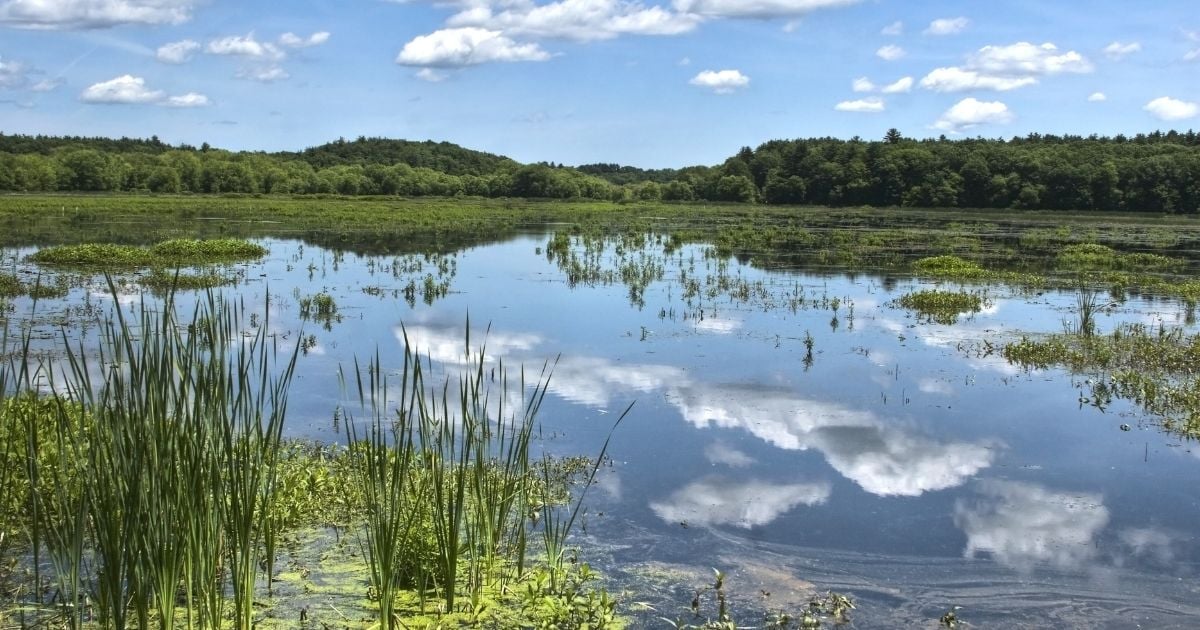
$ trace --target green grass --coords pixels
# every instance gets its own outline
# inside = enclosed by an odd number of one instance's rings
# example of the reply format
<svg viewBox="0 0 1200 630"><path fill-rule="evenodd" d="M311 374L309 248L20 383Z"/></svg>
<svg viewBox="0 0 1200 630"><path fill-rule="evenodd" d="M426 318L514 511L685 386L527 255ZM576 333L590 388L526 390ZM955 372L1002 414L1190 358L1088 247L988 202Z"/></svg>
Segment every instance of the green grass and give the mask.
<svg viewBox="0 0 1200 630"><path fill-rule="evenodd" d="M257 259L266 255L267 251L264 247L244 240L227 238L210 240L174 239L158 243L148 247L107 243L89 243L49 247L38 251L30 256L30 260L42 264L69 267L112 269L135 267L165 267L185 265L197 265Z"/></svg>

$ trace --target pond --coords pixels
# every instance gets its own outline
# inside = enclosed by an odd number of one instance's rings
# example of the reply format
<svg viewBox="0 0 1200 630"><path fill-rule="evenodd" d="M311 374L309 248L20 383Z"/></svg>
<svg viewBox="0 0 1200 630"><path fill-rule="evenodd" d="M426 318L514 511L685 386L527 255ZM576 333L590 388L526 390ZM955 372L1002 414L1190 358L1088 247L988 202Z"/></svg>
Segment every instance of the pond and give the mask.
<svg viewBox="0 0 1200 630"><path fill-rule="evenodd" d="M736 619L744 625L758 623L768 611L801 609L816 594L834 591L854 598L853 627L935 626L948 610L975 626L1184 627L1200 619L1196 523L1200 521L1200 447L1166 431L1130 401L1095 399L1088 379L1059 369L1027 370L1008 363L999 348L1023 335L1062 332L1076 316L1076 293L989 284L963 287L982 297L979 311L932 319L903 308L897 300L912 291L960 286L883 273L757 269L698 244L677 246L655 234L606 240L571 237L550 227L444 254L389 256L338 252L294 239L264 238L265 260L223 268L237 284L219 290L226 300L242 300L257 315L248 325L265 326L281 341L301 344L285 435L344 444L336 410L348 400L340 373L378 352L385 367L399 370L406 338L436 369L451 373L464 363L464 337L486 345L489 365L524 369L531 384L545 368L552 371L536 434L542 447L560 454L595 454L626 407L634 405L613 435L577 537L582 557L603 572L636 626L665 626L661 617L690 619L693 599L721 570ZM114 301L102 277L72 276L65 298L11 301L7 324L13 331L30 322L42 344L64 329L85 340L96 332L88 323L111 309ZM1175 301L1134 298L1102 309L1095 327L1106 332L1123 323L1195 329L1186 307ZM3 266L28 278L42 271L24 259L33 248L6 249ZM139 300L139 289L126 283L116 299L130 310ZM182 311L198 295L183 294ZM701 613L714 605L703 593Z"/></svg>

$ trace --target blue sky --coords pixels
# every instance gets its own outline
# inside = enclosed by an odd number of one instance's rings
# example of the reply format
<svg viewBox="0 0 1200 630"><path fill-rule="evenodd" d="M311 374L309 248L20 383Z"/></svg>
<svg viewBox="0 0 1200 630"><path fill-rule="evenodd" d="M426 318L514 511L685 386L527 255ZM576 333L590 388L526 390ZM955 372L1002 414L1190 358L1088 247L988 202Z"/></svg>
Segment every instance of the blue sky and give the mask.
<svg viewBox="0 0 1200 630"><path fill-rule="evenodd" d="M1111 134L1200 127L1200 15L1194 0L1053 2L1030 0L488 0L243 0L0 0L0 132L140 137L237 149L290 150L359 135L445 140L527 161L608 162L654 167L718 163L742 146L779 138L822 136L879 138L892 126L908 136L995 137L1042 133Z"/></svg>

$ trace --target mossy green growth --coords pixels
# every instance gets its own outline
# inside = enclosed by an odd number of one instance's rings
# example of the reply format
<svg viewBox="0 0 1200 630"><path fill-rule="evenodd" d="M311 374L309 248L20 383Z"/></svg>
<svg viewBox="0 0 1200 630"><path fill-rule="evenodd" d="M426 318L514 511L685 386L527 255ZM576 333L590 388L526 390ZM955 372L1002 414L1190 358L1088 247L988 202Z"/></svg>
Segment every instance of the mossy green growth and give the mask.
<svg viewBox="0 0 1200 630"><path fill-rule="evenodd" d="M913 263L913 269L918 275L947 280L960 281L1000 281L1025 285L1040 285L1045 283L1044 278L1031 274L1009 271L1000 271L985 268L978 263L952 255L942 255L919 259Z"/></svg>
<svg viewBox="0 0 1200 630"><path fill-rule="evenodd" d="M931 289L912 292L901 297L898 302L901 307L915 311L924 318L936 323L947 324L954 324L960 314L980 312L984 305L984 299L980 294L961 291L944 291Z"/></svg>
<svg viewBox="0 0 1200 630"><path fill-rule="evenodd" d="M1108 246L1092 243L1066 245L1056 258L1056 264L1060 270L1091 271L1167 271L1180 268L1185 264L1183 260L1157 254L1141 252L1129 253L1121 253Z"/></svg>
<svg viewBox="0 0 1200 630"><path fill-rule="evenodd" d="M173 239L147 247L101 243L56 246L40 250L29 257L32 262L62 266L104 268L196 265L257 259L266 255L267 250L260 245L241 239L217 239L207 240L185 239Z"/></svg>

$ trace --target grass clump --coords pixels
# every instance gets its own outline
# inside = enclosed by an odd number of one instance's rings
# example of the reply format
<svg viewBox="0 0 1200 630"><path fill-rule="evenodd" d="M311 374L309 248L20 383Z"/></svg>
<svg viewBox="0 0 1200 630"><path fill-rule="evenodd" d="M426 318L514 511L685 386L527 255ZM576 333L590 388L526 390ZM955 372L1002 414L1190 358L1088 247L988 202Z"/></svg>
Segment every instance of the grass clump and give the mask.
<svg viewBox="0 0 1200 630"><path fill-rule="evenodd" d="M981 311L985 303L984 298L978 294L961 291L923 290L909 293L901 297L898 302L901 307L915 311L923 317L936 323L947 324L952 324L956 322L959 315L966 313L975 313Z"/></svg>
<svg viewBox="0 0 1200 630"><path fill-rule="evenodd" d="M54 283L42 282L40 278L33 283L23 282L14 274L0 274L0 299L26 296L38 299L48 299L64 297L67 293L68 287L65 278L58 278Z"/></svg>
<svg viewBox="0 0 1200 630"><path fill-rule="evenodd" d="M60 266L106 268L194 265L257 259L266 255L267 250L260 245L242 239L216 239L208 240L186 239L173 239L147 247L101 243L91 243L50 247L40 250L29 257L33 262Z"/></svg>

